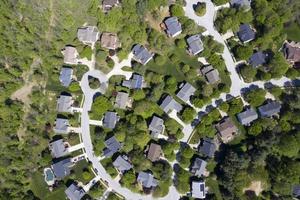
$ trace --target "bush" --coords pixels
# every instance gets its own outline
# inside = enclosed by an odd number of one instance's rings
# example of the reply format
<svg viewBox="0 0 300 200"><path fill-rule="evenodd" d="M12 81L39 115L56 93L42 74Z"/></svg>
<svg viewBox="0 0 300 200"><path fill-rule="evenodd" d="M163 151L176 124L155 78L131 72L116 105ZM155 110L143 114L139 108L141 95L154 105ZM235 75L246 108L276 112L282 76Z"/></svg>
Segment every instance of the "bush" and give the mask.
<svg viewBox="0 0 300 200"><path fill-rule="evenodd" d="M107 58L106 61L107 64L109 68L113 68L115 64L113 60L111 58Z"/></svg>
<svg viewBox="0 0 300 200"><path fill-rule="evenodd" d="M80 91L81 87L80 89L80 86L78 82L72 82L69 87L69 89L68 87L69 91L73 93L76 92Z"/></svg>
<svg viewBox="0 0 300 200"><path fill-rule="evenodd" d="M196 111L192 108L190 107L186 107L188 108L185 108L182 114L182 117L183 121L187 123L192 122L196 115Z"/></svg>
<svg viewBox="0 0 300 200"><path fill-rule="evenodd" d="M201 16L205 15L206 11L206 3L203 3L199 2L195 7L194 9L196 14L199 16Z"/></svg>
<svg viewBox="0 0 300 200"><path fill-rule="evenodd" d="M158 55L154 58L155 64L159 65L163 65L165 62L165 57L161 56L162 55Z"/></svg>
<svg viewBox="0 0 300 200"><path fill-rule="evenodd" d="M176 17L184 16L184 11L182 7L183 6L181 6L177 4L173 4L175 5L171 5L170 10L172 16L178 16Z"/></svg>

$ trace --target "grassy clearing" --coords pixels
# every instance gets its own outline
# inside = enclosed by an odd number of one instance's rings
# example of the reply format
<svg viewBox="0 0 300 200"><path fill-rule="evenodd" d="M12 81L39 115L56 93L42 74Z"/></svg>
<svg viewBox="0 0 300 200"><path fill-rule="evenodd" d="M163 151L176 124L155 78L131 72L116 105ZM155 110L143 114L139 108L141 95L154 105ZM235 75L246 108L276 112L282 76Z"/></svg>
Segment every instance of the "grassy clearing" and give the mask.
<svg viewBox="0 0 300 200"><path fill-rule="evenodd" d="M74 179L78 181L84 183L82 184L87 184L90 180L91 179L93 178L93 174L91 170L89 165L86 160L82 160L82 161L77 162L73 168L72 169L73 173L74 171ZM90 175L90 176L87 180L84 176L84 173L82 172L86 172L85 171L89 173Z"/></svg>
<svg viewBox="0 0 300 200"><path fill-rule="evenodd" d="M37 172L32 176L32 179L30 185L31 190L33 191L35 195L41 199L48 200L54 200L52 199L59 200L63 200L65 199L65 195L64 193L65 187L61 186L57 189L55 189L51 192L50 192L42 174L43 173Z"/></svg>

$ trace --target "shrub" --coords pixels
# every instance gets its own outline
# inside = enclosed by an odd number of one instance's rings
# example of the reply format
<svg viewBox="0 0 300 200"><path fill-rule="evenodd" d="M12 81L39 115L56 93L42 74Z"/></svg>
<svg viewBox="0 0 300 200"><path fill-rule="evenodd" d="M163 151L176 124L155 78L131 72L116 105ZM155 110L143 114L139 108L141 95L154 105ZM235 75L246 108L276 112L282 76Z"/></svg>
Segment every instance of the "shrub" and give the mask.
<svg viewBox="0 0 300 200"><path fill-rule="evenodd" d="M194 8L196 14L199 16L201 16L205 15L206 11L206 3L202 3L200 2L195 6L195 10Z"/></svg>

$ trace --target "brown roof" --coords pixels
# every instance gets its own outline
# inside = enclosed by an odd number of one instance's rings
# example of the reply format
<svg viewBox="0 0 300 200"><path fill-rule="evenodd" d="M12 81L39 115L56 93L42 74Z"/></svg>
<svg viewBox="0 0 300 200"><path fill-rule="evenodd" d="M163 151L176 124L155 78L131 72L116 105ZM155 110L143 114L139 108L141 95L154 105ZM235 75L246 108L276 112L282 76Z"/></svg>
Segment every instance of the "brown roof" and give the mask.
<svg viewBox="0 0 300 200"><path fill-rule="evenodd" d="M151 144L148 151L147 158L153 162L159 160L159 159L162 154L162 150L160 146L160 145L152 143Z"/></svg>
<svg viewBox="0 0 300 200"><path fill-rule="evenodd" d="M285 43L284 48L284 52L285 58L289 61L294 63L299 62L300 62L300 43L291 42L289 43Z"/></svg>
<svg viewBox="0 0 300 200"><path fill-rule="evenodd" d="M101 46L105 48L112 49L116 49L120 47L120 44L118 39L117 34L113 33L103 33L101 36Z"/></svg>
<svg viewBox="0 0 300 200"><path fill-rule="evenodd" d="M226 143L233 139L234 134L237 133L238 129L237 128L233 122L228 116L227 118L225 118L221 121L215 126L218 131L221 138L224 143Z"/></svg>

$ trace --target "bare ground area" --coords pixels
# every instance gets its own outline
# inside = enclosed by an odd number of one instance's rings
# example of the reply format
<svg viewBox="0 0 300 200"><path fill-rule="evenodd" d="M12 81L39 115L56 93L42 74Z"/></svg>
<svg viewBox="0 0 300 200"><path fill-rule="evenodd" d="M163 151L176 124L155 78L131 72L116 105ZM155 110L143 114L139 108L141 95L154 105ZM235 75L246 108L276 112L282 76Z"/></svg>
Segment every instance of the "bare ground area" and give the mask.
<svg viewBox="0 0 300 200"><path fill-rule="evenodd" d="M162 27L161 29L160 25L166 17L170 16L169 10L168 7L163 7L161 8L157 11L156 12L155 16L157 17L154 17L154 14L148 13L147 12L146 17L145 19L149 24L152 28L160 32L162 31Z"/></svg>
<svg viewBox="0 0 300 200"><path fill-rule="evenodd" d="M29 95L30 95L33 87L38 85L39 84L35 81L30 80L30 78L33 72L33 70L37 65L41 64L41 59L39 58L35 58L37 59L34 59L30 67L30 70L24 73L23 75L24 83L23 87L22 87L14 92L11 96L11 99L16 100L23 102L24 106L24 108L23 106L24 112L23 119L26 119L28 111L29 111L30 107L30 103L31 103ZM25 129L23 125L22 123L17 133L19 139L21 140L25 134Z"/></svg>
<svg viewBox="0 0 300 200"><path fill-rule="evenodd" d="M243 192L251 190L249 191L251 191L255 192L256 196L259 196L262 191L264 190L263 185L261 181L252 181L249 187L248 188L244 188L243 191Z"/></svg>

